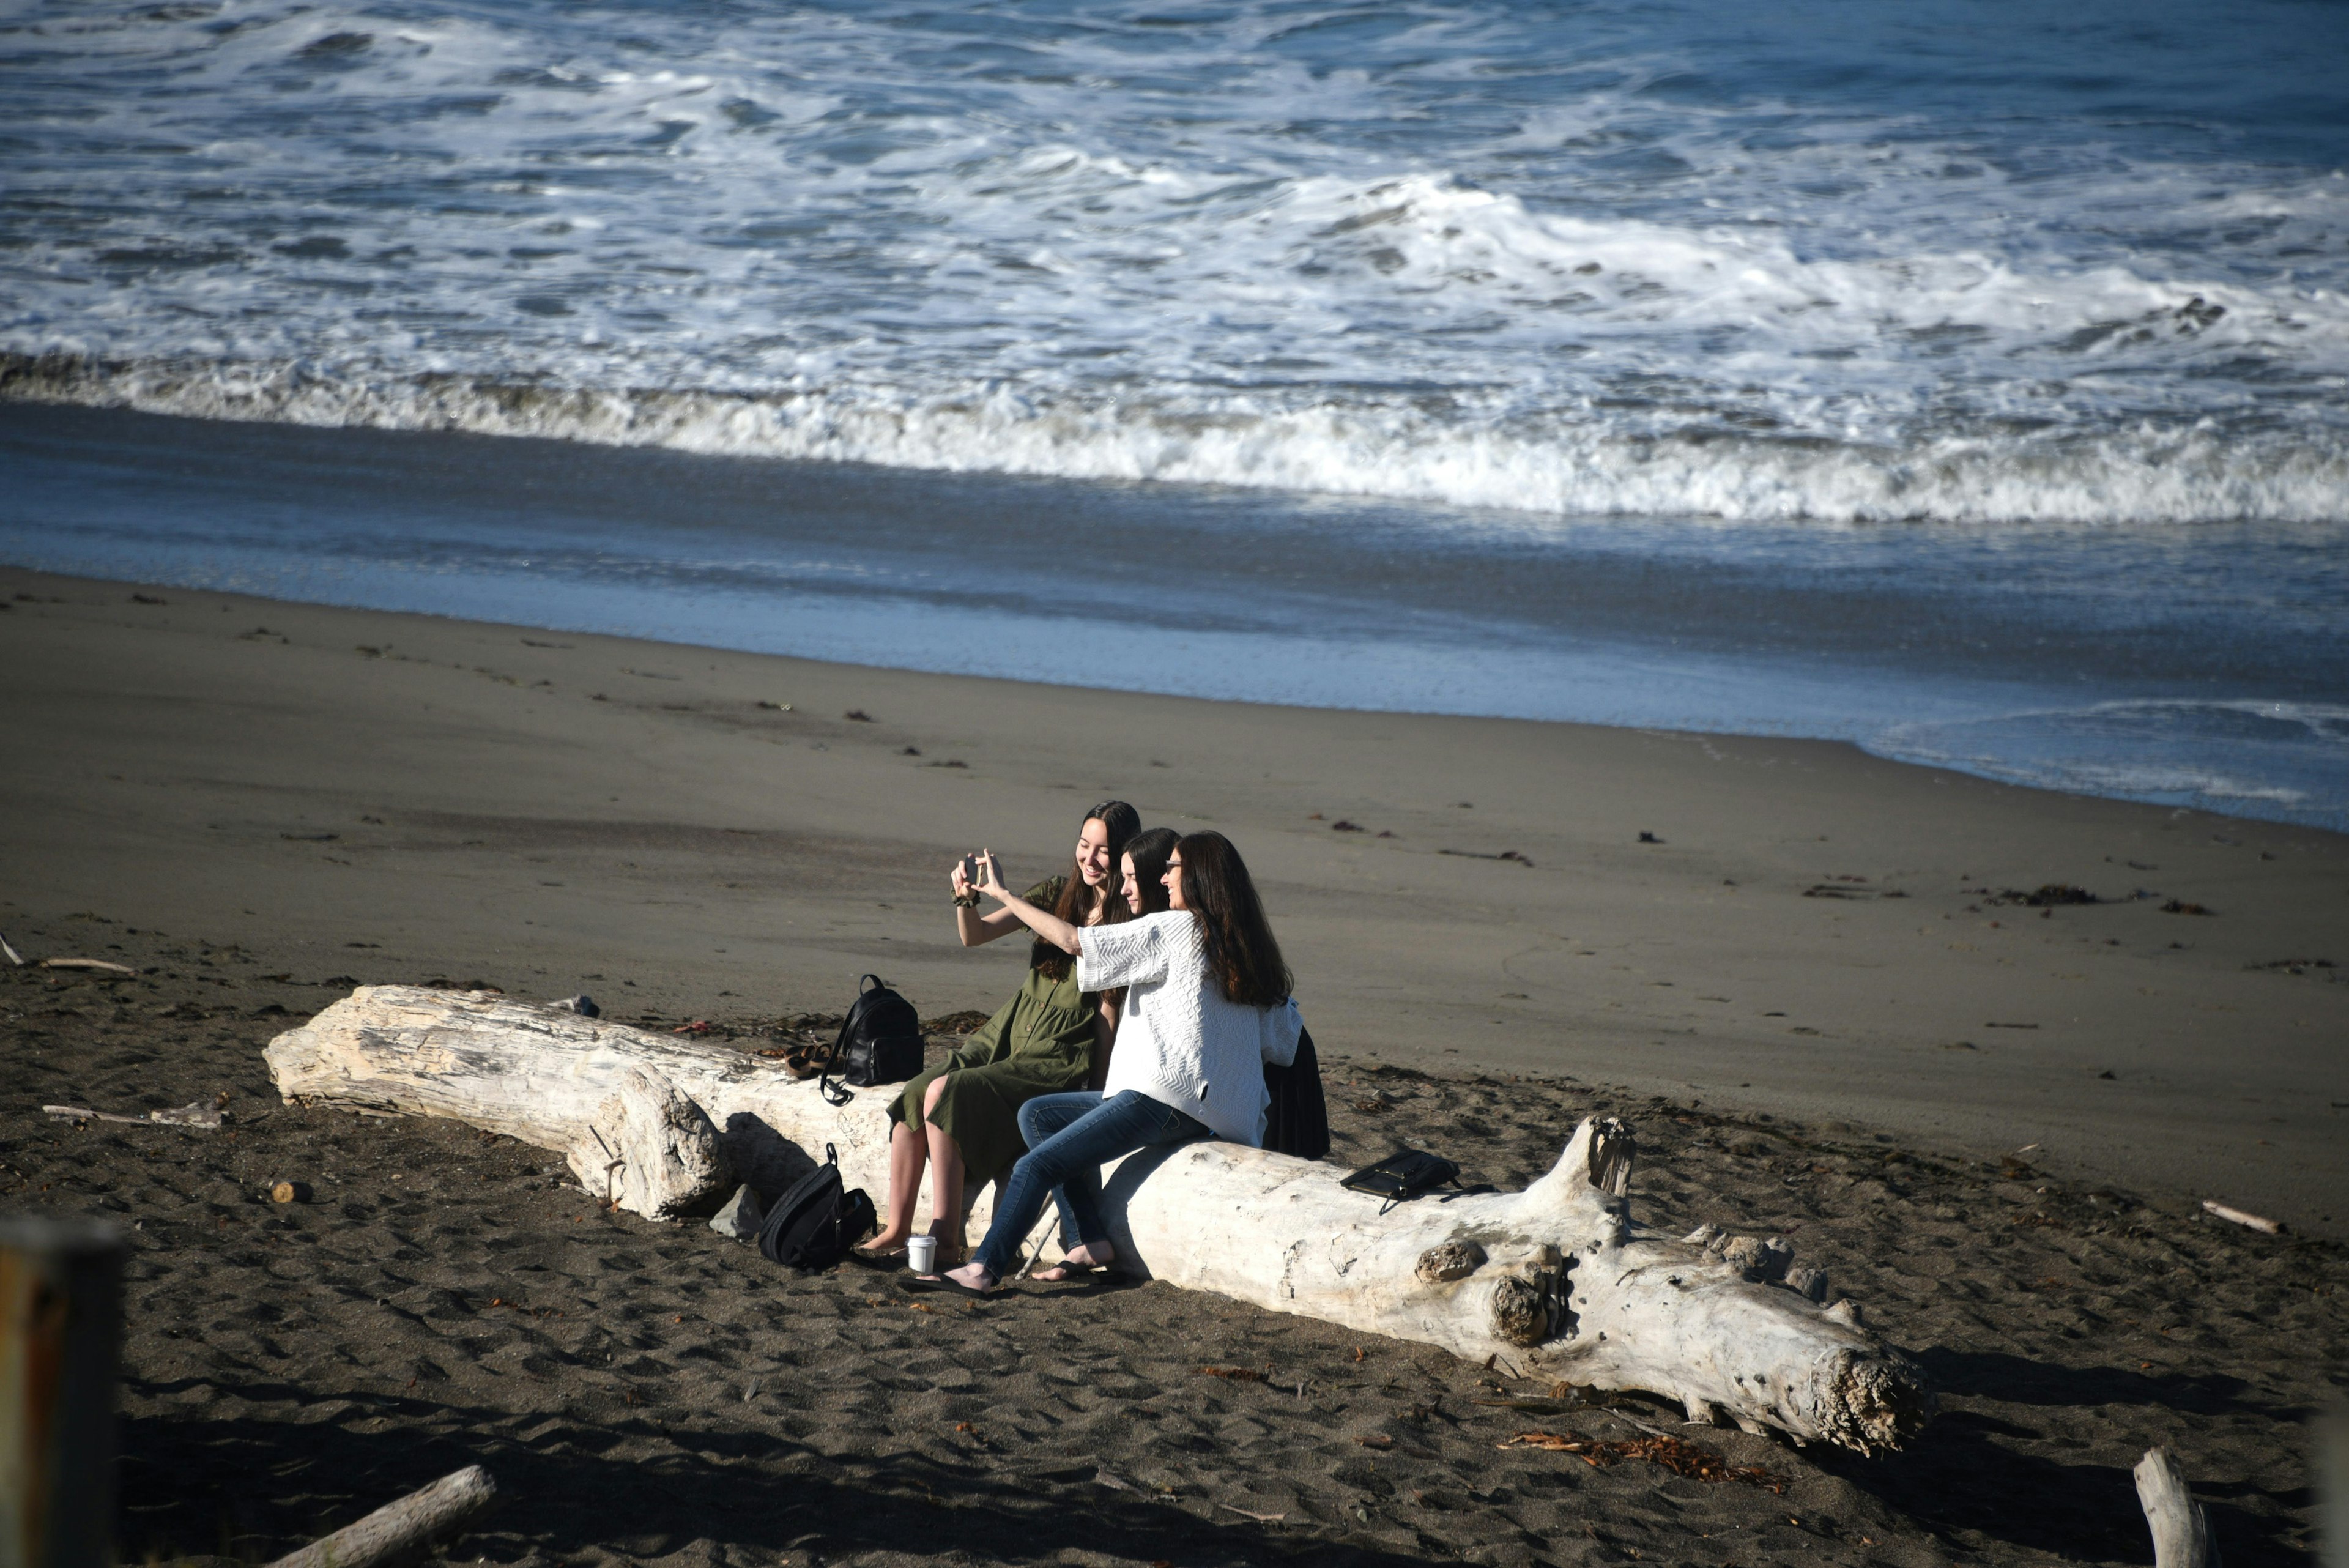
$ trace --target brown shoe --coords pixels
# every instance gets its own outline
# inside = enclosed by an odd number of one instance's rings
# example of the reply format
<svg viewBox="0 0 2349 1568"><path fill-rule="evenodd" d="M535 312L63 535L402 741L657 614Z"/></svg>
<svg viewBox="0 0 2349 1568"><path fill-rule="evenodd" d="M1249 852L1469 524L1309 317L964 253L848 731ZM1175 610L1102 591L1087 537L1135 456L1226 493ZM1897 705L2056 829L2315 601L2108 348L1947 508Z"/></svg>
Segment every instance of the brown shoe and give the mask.
<svg viewBox="0 0 2349 1568"><path fill-rule="evenodd" d="M834 1047L828 1044L816 1044L790 1052L782 1058L783 1065L795 1078L802 1080L817 1076L833 1069Z"/></svg>

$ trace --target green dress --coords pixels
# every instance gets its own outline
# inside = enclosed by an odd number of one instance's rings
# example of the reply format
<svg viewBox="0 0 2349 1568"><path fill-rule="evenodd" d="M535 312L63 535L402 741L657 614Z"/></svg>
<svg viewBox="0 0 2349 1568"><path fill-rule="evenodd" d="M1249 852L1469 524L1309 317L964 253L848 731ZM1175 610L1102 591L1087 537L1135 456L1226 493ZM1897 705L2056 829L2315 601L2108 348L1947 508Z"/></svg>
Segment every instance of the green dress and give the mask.
<svg viewBox="0 0 2349 1568"><path fill-rule="evenodd" d="M893 1123L920 1124L925 1098L933 1081L944 1076L947 1083L927 1121L954 1138L963 1156L969 1189L1005 1179L1027 1147L1016 1123L1019 1107L1039 1095L1086 1088L1093 1067L1098 995L1079 991L1072 959L1066 976L1057 980L1031 966L1019 991L942 1064L910 1079L890 1108ZM1055 877L1027 891L1026 901L1049 910L1057 901L1066 878Z"/></svg>

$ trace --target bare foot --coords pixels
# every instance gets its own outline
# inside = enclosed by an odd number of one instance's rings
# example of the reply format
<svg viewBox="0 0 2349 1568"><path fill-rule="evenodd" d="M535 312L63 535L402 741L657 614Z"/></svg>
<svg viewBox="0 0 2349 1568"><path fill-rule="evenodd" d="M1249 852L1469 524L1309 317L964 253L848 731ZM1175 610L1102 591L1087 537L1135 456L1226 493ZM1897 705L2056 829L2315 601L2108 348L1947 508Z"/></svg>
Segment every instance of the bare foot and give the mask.
<svg viewBox="0 0 2349 1568"><path fill-rule="evenodd" d="M1081 1244L1065 1254L1062 1262L1032 1276L1042 1282L1061 1282L1084 1277L1112 1263L1116 1255L1113 1244L1105 1241L1098 1243Z"/></svg>
<svg viewBox="0 0 2349 1568"><path fill-rule="evenodd" d="M975 1262L949 1272L943 1276L976 1291L984 1292L992 1291L998 1282L996 1276L982 1264Z"/></svg>

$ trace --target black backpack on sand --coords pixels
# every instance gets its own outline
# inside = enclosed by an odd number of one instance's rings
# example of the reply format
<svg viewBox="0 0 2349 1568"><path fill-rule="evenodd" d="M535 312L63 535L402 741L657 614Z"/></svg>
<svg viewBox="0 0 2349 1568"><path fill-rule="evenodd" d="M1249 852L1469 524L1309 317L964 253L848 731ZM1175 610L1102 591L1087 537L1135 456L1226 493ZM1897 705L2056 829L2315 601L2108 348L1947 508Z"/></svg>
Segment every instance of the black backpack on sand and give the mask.
<svg viewBox="0 0 2349 1568"><path fill-rule="evenodd" d="M863 975L859 993L843 1020L831 1061L845 1084L860 1086L903 1082L918 1075L924 1068L925 1047L918 1016L912 1004L874 974ZM826 1075L820 1083L820 1093L834 1106L845 1105L853 1096Z"/></svg>
<svg viewBox="0 0 2349 1568"><path fill-rule="evenodd" d="M877 1228L877 1217L870 1199L862 1189L844 1191L833 1145L825 1145L826 1160L800 1179L772 1206L762 1222L759 1237L760 1251L771 1261L807 1272L827 1269L840 1262L849 1249Z"/></svg>

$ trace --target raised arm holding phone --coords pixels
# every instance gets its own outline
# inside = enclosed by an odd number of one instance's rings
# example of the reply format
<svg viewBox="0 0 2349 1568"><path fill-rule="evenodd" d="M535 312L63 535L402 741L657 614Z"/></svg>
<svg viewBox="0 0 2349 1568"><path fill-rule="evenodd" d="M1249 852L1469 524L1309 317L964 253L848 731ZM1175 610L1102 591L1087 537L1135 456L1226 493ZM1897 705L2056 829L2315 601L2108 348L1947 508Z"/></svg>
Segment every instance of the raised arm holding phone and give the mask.
<svg viewBox="0 0 2349 1568"><path fill-rule="evenodd" d="M1033 1096L1019 1110L1019 1127L1030 1145L1000 1190L988 1234L964 1267L905 1282L908 1287L985 1295L1009 1272L1045 1202L1057 1191L1079 1236L1063 1274L1108 1264L1115 1256L1101 1210L1100 1167L1138 1148L1213 1136L1253 1146L1262 1144L1268 1099L1262 1065L1293 1061L1302 1026L1290 995L1290 976L1246 867L1227 838L1209 831L1180 838L1164 865L1169 909L1115 925L1080 925L1003 888L988 857L981 857L977 887L1035 935L1037 946L1076 955L1076 984L1100 991L1127 987L1115 1053L1102 1093L1072 1091Z"/></svg>
<svg viewBox="0 0 2349 1568"><path fill-rule="evenodd" d="M890 1180L882 1231L851 1254L860 1261L893 1264L904 1255L926 1166L932 1187L931 1226L942 1260L959 1259L964 1250L965 1197L969 1185L1002 1180L1025 1148L1017 1120L1019 1108L1036 1096L1084 1087L1106 1058L1116 1019L1099 992L1081 987L1070 947L1039 940L1030 943L1028 971L1019 991L940 1065L905 1083L891 1107ZM985 945L1022 929L1023 919L1006 907L983 913L978 906L981 893L989 893L1066 930L1123 920L1130 911L1118 894L1114 868L1140 821L1132 805L1111 800L1090 810L1081 825L1070 870L1015 896L1000 890L1001 867L991 851L966 857L949 870L958 938L966 948Z"/></svg>

